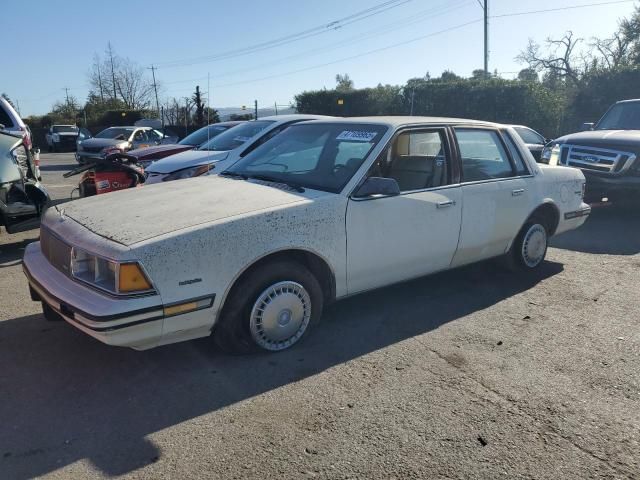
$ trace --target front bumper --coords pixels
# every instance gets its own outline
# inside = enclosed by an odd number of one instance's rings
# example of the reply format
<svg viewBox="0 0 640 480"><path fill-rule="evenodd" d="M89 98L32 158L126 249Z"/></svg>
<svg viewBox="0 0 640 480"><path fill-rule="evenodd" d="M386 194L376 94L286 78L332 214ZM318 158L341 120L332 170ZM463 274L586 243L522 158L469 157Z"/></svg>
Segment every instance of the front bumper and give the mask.
<svg viewBox="0 0 640 480"><path fill-rule="evenodd" d="M186 300L182 303L207 300L203 308L179 315L165 315L165 309L176 305L163 305L160 295L118 298L106 295L75 281L51 265L41 252L39 241L27 246L23 261L23 269L29 283L32 297L47 304L66 321L85 333L108 345L128 347L140 350L151 348L159 345L198 337L209 333L212 316L210 312L215 295ZM208 331L202 327L203 321ZM169 323L165 329L165 322Z"/></svg>
<svg viewBox="0 0 640 480"><path fill-rule="evenodd" d="M586 197L600 196L604 197L612 194L628 196L640 198L640 176L626 175L613 175L607 176L595 174L582 170L586 179Z"/></svg>

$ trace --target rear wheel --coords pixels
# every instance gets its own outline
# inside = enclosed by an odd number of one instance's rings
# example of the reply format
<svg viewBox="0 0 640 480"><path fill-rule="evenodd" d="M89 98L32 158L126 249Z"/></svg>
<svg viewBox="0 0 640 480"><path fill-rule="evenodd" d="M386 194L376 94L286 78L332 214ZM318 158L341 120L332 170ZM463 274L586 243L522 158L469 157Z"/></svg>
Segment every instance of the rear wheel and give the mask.
<svg viewBox="0 0 640 480"><path fill-rule="evenodd" d="M232 353L248 353L258 351L278 352L289 348L299 342L314 324L318 322L322 314L323 304L323 297L320 285L315 277L307 268L295 262L285 261L278 261L265 264L246 274L232 289L214 333L215 342L223 350Z"/></svg>
<svg viewBox="0 0 640 480"><path fill-rule="evenodd" d="M544 222L537 218L533 218L524 225L513 244L511 251L513 263L518 268L526 270L533 270L539 267L544 261L548 247L548 230Z"/></svg>

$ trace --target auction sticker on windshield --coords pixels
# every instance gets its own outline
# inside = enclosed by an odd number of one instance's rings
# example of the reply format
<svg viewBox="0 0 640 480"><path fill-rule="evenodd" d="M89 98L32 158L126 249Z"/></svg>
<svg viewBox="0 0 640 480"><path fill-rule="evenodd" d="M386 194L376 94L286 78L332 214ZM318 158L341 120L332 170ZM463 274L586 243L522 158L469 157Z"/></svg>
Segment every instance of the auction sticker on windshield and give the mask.
<svg viewBox="0 0 640 480"><path fill-rule="evenodd" d="M365 142L371 142L378 132L362 131L342 131L336 138L336 140L354 141Z"/></svg>

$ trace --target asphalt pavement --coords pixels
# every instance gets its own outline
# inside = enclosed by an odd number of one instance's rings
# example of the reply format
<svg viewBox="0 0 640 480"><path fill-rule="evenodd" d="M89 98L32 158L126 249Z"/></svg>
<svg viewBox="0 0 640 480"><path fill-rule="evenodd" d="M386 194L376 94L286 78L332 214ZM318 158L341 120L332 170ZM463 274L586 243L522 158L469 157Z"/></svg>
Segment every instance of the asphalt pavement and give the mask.
<svg viewBox="0 0 640 480"><path fill-rule="evenodd" d="M494 262L487 262L364 294L333 305L310 337L296 348L274 355L226 356L215 350L209 338L140 352L105 346L64 323L45 322L38 304L31 301L20 264L25 245L39 236L37 230L17 235L0 234L0 478L19 479L38 477L67 479L123 476L129 478L492 478L640 478L640 214L636 211L599 205L583 228L555 238L544 265L534 275L515 275ZM68 198L78 178L63 179L61 174L75 164L70 154L42 154L43 181L60 202Z"/></svg>

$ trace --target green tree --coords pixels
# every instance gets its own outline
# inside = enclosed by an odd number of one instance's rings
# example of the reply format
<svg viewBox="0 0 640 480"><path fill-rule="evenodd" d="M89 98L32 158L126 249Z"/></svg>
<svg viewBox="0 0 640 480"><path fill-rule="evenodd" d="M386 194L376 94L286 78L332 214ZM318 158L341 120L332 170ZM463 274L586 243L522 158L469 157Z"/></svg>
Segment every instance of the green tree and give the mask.
<svg viewBox="0 0 640 480"><path fill-rule="evenodd" d="M335 78L336 80L336 90L342 92L346 92L354 90L354 82L350 78L348 74L337 74Z"/></svg>

